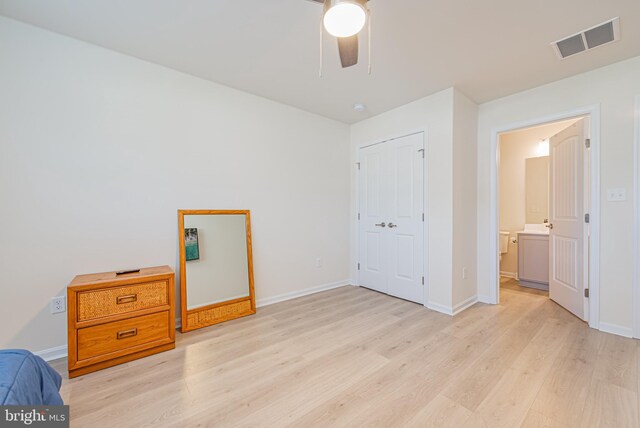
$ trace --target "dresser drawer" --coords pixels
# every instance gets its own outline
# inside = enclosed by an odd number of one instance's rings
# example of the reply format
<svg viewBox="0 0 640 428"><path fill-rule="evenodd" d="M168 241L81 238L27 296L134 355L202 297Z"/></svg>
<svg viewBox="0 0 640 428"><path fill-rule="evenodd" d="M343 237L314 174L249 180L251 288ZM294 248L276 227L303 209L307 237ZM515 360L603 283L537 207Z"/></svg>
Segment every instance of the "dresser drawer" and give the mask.
<svg viewBox="0 0 640 428"><path fill-rule="evenodd" d="M158 281L119 287L109 288L79 292L77 296L77 321L85 321L161 306L168 305L169 299L169 287L167 281Z"/></svg>
<svg viewBox="0 0 640 428"><path fill-rule="evenodd" d="M157 313L80 329L77 331L78 347L78 357L79 361L103 355L170 338L170 332L169 311Z"/></svg>

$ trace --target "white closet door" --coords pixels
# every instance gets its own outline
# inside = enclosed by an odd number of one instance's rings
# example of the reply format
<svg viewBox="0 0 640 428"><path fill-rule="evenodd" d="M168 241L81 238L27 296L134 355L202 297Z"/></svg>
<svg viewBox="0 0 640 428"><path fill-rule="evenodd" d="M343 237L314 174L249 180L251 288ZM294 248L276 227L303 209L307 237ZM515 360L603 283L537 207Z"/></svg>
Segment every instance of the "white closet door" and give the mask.
<svg viewBox="0 0 640 428"><path fill-rule="evenodd" d="M386 264L386 233L386 200L387 196L386 185L386 146L379 144L360 149L359 200L360 213L359 230L359 279L360 285L382 292L387 293Z"/></svg>
<svg viewBox="0 0 640 428"><path fill-rule="evenodd" d="M584 290L585 286L584 269L584 216L584 181L585 121L581 120L550 139L550 217L549 288L550 298L584 320Z"/></svg>
<svg viewBox="0 0 640 428"><path fill-rule="evenodd" d="M423 231L424 223L422 218L423 212L423 134L416 134L395 140L389 143L389 154L388 158L390 191L387 233L389 238L388 251L388 293L407 300L422 303L424 299L423 286L422 282L424 253L423 246Z"/></svg>
<svg viewBox="0 0 640 428"><path fill-rule="evenodd" d="M416 134L360 149L359 200L360 215L359 228L359 258L360 262L359 281L360 285L398 297L420 303L424 302L423 281L424 250L423 193L424 185L423 134Z"/></svg>

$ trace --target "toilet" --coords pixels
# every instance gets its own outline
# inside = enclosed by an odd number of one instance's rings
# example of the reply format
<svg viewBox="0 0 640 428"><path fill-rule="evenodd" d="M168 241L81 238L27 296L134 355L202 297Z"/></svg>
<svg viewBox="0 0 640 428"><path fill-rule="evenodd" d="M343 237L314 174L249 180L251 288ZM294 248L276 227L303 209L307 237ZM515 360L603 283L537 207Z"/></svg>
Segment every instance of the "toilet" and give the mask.
<svg viewBox="0 0 640 428"><path fill-rule="evenodd" d="M500 254L500 262L502 258L502 254L506 254L508 251L510 232L502 231L501 230L499 234L500 236L499 244Z"/></svg>

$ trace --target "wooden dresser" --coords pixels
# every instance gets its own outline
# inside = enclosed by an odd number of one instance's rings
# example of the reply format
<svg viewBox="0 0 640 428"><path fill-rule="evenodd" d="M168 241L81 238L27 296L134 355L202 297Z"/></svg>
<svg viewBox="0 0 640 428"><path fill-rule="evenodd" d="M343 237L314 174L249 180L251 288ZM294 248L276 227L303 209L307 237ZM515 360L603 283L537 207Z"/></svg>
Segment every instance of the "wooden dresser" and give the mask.
<svg viewBox="0 0 640 428"><path fill-rule="evenodd" d="M68 315L68 361L69 377L71 378L174 348L175 342L174 272L167 266L140 269L139 273L121 275L111 272L76 276L67 289Z"/></svg>

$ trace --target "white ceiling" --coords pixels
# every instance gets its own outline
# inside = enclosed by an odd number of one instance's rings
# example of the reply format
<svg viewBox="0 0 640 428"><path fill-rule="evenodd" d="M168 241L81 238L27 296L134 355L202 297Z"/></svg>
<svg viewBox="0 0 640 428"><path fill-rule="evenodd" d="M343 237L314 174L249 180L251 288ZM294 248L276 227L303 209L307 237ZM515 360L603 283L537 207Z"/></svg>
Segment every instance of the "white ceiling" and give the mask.
<svg viewBox="0 0 640 428"><path fill-rule="evenodd" d="M640 55L640 0L483 0L371 0L373 31L373 75L367 75L366 37L361 39L360 65L344 70L340 68L334 39L326 36L324 75L318 78L319 22L323 6L304 0L0 0L0 14L85 41L348 123L355 122L454 85L478 103L487 101L628 58ZM562 61L557 59L549 43L615 17L621 17L621 41ZM353 103L364 103L368 108L364 114L352 110Z"/></svg>

